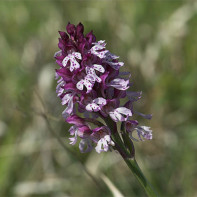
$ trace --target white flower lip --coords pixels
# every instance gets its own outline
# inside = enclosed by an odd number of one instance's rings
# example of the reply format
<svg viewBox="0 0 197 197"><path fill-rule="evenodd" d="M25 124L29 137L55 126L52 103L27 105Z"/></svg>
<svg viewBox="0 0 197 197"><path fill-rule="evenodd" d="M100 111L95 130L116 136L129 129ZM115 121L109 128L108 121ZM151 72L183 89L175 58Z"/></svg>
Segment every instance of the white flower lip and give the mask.
<svg viewBox="0 0 197 197"><path fill-rule="evenodd" d="M75 58L79 59L80 61L82 58L82 57L80 53L78 52L73 52L73 53L68 55L63 59L62 63L64 67L66 67L69 60L70 62L70 70L71 72L76 69L80 68L80 65Z"/></svg>

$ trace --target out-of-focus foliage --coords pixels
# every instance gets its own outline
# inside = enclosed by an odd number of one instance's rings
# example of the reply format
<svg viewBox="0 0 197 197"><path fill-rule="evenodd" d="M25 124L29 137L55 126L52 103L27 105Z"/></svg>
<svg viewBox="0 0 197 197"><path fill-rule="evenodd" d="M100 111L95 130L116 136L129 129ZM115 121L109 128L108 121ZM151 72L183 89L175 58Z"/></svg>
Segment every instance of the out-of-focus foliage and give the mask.
<svg viewBox="0 0 197 197"><path fill-rule="evenodd" d="M58 30L64 30L68 21L75 24L81 21L84 25L86 33L93 29L98 39L105 39L110 50L121 57L125 64L124 70L132 72L133 90L143 90L143 98L136 108L143 113L153 113L153 118L150 122L142 120L146 125L150 125L154 132L154 137L153 141L135 143L137 159L145 174L162 196L197 196L197 159L196 155L197 149L197 107L196 103L197 95L197 3L193 1L106 1L0 1L0 8L0 196L5 197L15 196L22 197L37 197L52 196L56 197L75 196L144 196L146 195L117 153L104 153L99 155L94 152L87 154L78 153L78 148L69 146L67 136L68 126L61 117L62 106L56 96L54 74L55 65L53 55L57 50ZM102 189L97 186L87 175L77 160L69 155L59 144L49 131L49 126L39 113L43 113L43 105L39 97L43 100L52 127L70 149L74 151L75 156L83 161L84 166L101 182Z"/></svg>

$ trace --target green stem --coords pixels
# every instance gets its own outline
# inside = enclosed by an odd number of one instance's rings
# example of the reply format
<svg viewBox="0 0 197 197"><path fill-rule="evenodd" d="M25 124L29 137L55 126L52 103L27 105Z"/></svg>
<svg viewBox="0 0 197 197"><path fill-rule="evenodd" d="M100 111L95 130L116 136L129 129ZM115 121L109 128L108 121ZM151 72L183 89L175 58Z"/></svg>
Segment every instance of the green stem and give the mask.
<svg viewBox="0 0 197 197"><path fill-rule="evenodd" d="M149 197L156 197L158 196L151 185L145 177L136 161L134 156L135 152L133 144L130 140L128 135L126 131L125 130L124 126L121 128L122 132L122 138L121 138L117 129L116 123L115 123L110 119L106 118L104 120L109 128L111 128L112 133L112 137L115 143L115 147L114 148L119 151L119 152L129 168L137 179L144 189L146 193ZM123 137L123 141L122 140Z"/></svg>
<svg viewBox="0 0 197 197"><path fill-rule="evenodd" d="M152 186L145 177L142 172L137 163L135 159L123 158L127 165L130 169L134 175L138 180L143 187L149 197L156 197L158 196L156 192L154 190Z"/></svg>

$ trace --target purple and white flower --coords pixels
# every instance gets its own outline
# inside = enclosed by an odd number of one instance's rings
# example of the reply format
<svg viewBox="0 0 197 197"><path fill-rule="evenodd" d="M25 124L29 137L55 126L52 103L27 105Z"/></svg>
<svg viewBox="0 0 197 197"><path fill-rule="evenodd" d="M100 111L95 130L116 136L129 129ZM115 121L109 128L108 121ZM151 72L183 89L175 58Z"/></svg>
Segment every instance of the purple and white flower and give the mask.
<svg viewBox="0 0 197 197"><path fill-rule="evenodd" d="M138 136L141 141L143 141L143 138L142 140L141 135L144 139L148 140L151 140L152 138L152 130L150 130L150 127L144 126L138 126L136 129Z"/></svg>
<svg viewBox="0 0 197 197"><path fill-rule="evenodd" d="M90 51L91 53L92 54L93 54L99 57L100 58L105 58L106 56L106 52L107 54L108 50L104 50L105 48L105 44L106 46L105 41L102 40L97 43L92 43L96 45L92 47Z"/></svg>
<svg viewBox="0 0 197 197"><path fill-rule="evenodd" d="M102 65L95 64L91 67L86 67L86 71L87 75L91 75L94 79L96 81L99 83L101 83L102 79L98 77L95 71L95 70L99 72L104 73L105 70Z"/></svg>
<svg viewBox="0 0 197 197"><path fill-rule="evenodd" d="M97 143L97 144L96 148L95 146L96 152L100 153L103 152L107 152L109 150L110 146L114 146L115 144L112 140L110 134L111 136L111 132L110 129L106 126L102 126L104 127L96 128L94 129L92 134L91 135L92 140Z"/></svg>
<svg viewBox="0 0 197 197"><path fill-rule="evenodd" d="M112 67L113 69L117 70L121 69L119 68L125 65L124 64L123 62L118 62L117 60L119 57L113 54L108 51L105 55L105 57L103 61L105 63L106 63Z"/></svg>
<svg viewBox="0 0 197 197"><path fill-rule="evenodd" d="M66 67L69 60L70 62L70 70L72 73L72 71L77 69L80 68L80 64L77 62L76 58L80 60L82 59L81 54L78 52L73 52L73 53L68 55L63 59L62 63L64 67Z"/></svg>
<svg viewBox="0 0 197 197"><path fill-rule="evenodd" d="M73 102L73 98L75 94L76 93L69 93L65 95L62 99L62 105L63 105L67 104L67 108L62 112L62 114L65 119L72 114L73 110L74 103Z"/></svg>
<svg viewBox="0 0 197 197"><path fill-rule="evenodd" d="M92 89L94 85L95 81L95 80L94 76L87 74L89 75L86 75L84 79L80 80L76 85L77 89L82 90L84 89L84 85L86 87L87 91L86 93L89 93Z"/></svg>
<svg viewBox="0 0 197 197"><path fill-rule="evenodd" d="M72 126L69 130L71 136L75 136L70 138L69 137L70 143L71 145L75 145L77 141L77 137L78 131L77 126L73 125L75 126Z"/></svg>
<svg viewBox="0 0 197 197"><path fill-rule="evenodd" d="M115 145L113 141L111 139L110 135L105 135L104 137L100 139L97 143L97 144L96 148L95 146L96 152L100 153L103 152L107 152L109 149L109 145L114 146Z"/></svg>
<svg viewBox="0 0 197 197"><path fill-rule="evenodd" d="M56 92L58 97L62 95L64 91L63 85L64 86L66 84L62 77L57 81L58 85L56 87Z"/></svg>
<svg viewBox="0 0 197 197"><path fill-rule="evenodd" d="M114 109L115 110L109 112L110 117L116 122L122 121L126 121L130 115L131 117L132 115L132 114L131 110L126 108L127 107L121 107Z"/></svg>
<svg viewBox="0 0 197 197"><path fill-rule="evenodd" d="M91 102L93 103L89 103L86 107L86 110L90 112L95 111L93 112L97 112L100 111L102 106L106 105L106 99L102 98L103 97L99 97L95 99Z"/></svg>
<svg viewBox="0 0 197 197"><path fill-rule="evenodd" d="M111 86L119 90L127 90L129 87L129 80L119 79L121 78L115 78L117 79L113 79L108 85L109 86Z"/></svg>
<svg viewBox="0 0 197 197"><path fill-rule="evenodd" d="M120 72L120 68L125 64L119 61L119 57L113 54L106 49L106 44L104 40L96 41L96 38L92 31L85 35L84 34L84 26L80 23L76 26L69 23L66 28L67 32L59 31L60 36L58 46L61 49L53 55L59 67L55 73L57 81L56 93L61 100L62 105L65 105L66 107L62 114L67 123L73 124L69 130L71 137L69 138L72 145L76 144L78 138L80 138L79 147L80 151L84 153L91 151L95 147L97 153L109 151L116 143L112 139L115 132L119 132L115 129L117 126L116 122L122 122L125 126L127 132L128 132L131 139L136 140L132 135L135 130L139 139L139 140L148 139L152 139L152 131L149 127L143 126L139 126L137 120L132 120L133 115L139 115L150 120L151 115L145 115L139 112L133 111L133 103L137 101L141 98L141 92L132 92L128 91L130 84L129 79L131 74L127 72ZM127 102L122 107L120 104L121 99L124 99L127 98ZM109 123L115 125L112 131L108 123ZM103 122L99 122L101 118Z"/></svg>
<svg viewBox="0 0 197 197"><path fill-rule="evenodd" d="M130 120L126 122L126 129L129 134L130 138L136 141L138 141L139 138L140 141L144 141L144 139L149 140L153 139L152 138L152 129L151 131L150 127L144 126L137 126L138 124L139 123L135 120ZM138 139L137 139L133 136L134 132L135 130L137 133Z"/></svg>

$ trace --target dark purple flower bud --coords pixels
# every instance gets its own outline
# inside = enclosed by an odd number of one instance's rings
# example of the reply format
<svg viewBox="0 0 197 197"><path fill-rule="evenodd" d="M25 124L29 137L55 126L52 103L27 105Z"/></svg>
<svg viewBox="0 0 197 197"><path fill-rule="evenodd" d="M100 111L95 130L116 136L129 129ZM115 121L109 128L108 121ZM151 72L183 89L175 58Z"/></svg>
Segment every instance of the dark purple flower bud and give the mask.
<svg viewBox="0 0 197 197"><path fill-rule="evenodd" d="M62 39L66 41L70 38L69 37L65 32L59 31L59 33Z"/></svg>
<svg viewBox="0 0 197 197"><path fill-rule="evenodd" d="M76 28L77 37L78 36L83 36L84 28L84 26L80 23L79 23Z"/></svg>
<svg viewBox="0 0 197 197"><path fill-rule="evenodd" d="M94 35L92 31L90 32L86 35L86 39L88 42L88 44L91 44L96 41L96 37Z"/></svg>
<svg viewBox="0 0 197 197"><path fill-rule="evenodd" d="M75 25L71 24L70 25L70 21L66 27L66 29L68 33L71 37L72 40L74 38L76 33L76 29Z"/></svg>

